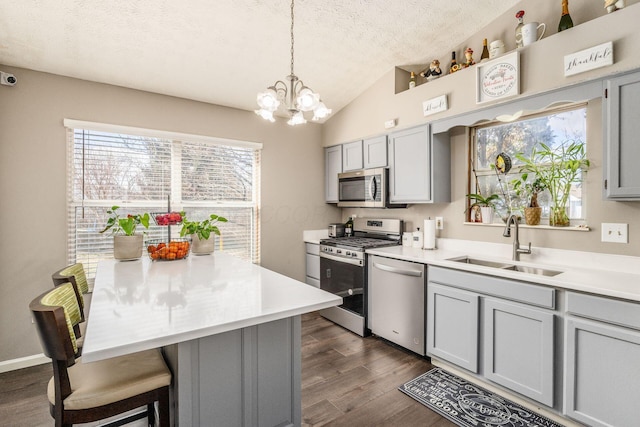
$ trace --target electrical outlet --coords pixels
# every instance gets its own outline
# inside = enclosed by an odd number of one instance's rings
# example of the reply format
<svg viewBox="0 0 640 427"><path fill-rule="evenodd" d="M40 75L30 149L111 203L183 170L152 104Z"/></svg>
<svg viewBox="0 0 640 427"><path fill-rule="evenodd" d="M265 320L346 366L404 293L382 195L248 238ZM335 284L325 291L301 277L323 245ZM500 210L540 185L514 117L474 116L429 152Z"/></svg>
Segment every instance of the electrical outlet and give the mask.
<svg viewBox="0 0 640 427"><path fill-rule="evenodd" d="M601 234L601 242L624 243L628 243L628 224L624 223L602 223L601 226L602 231Z"/></svg>
<svg viewBox="0 0 640 427"><path fill-rule="evenodd" d="M436 229L441 230L445 229L444 228L444 226L443 217L436 217Z"/></svg>

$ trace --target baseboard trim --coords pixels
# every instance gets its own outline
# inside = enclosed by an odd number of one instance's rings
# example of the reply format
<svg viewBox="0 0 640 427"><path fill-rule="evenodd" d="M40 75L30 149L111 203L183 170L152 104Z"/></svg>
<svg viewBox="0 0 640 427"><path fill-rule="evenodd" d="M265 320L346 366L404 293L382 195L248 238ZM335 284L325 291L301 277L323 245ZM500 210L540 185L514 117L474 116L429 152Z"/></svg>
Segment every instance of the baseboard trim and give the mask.
<svg viewBox="0 0 640 427"><path fill-rule="evenodd" d="M2 373L43 364L50 363L51 359L42 354L35 355L19 358L0 362L0 373Z"/></svg>

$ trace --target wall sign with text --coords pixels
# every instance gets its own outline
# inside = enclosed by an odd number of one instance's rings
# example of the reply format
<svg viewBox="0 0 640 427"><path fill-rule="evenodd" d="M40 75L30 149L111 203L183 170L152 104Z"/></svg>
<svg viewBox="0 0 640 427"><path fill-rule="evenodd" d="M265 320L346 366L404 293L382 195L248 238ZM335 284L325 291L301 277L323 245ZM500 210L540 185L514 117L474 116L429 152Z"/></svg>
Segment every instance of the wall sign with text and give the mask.
<svg viewBox="0 0 640 427"><path fill-rule="evenodd" d="M436 97L423 102L423 112L424 116L426 116L440 112L448 110L447 95L442 95L437 97Z"/></svg>
<svg viewBox="0 0 640 427"><path fill-rule="evenodd" d="M482 103L518 95L520 90L519 71L519 51L514 52L504 55L490 61L476 65L476 103Z"/></svg>
<svg viewBox="0 0 640 427"><path fill-rule="evenodd" d="M595 69L611 65L613 64L613 45L611 41L606 43L571 54L564 56L564 75L565 77L573 75Z"/></svg>

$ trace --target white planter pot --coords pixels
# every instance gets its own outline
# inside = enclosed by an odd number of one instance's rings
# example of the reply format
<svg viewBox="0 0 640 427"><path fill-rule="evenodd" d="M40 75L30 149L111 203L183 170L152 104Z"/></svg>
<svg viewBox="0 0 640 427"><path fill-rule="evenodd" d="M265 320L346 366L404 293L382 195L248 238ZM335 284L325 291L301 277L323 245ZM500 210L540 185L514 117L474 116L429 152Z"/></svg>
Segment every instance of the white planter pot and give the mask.
<svg viewBox="0 0 640 427"><path fill-rule="evenodd" d="M480 207L481 211L482 223L493 223L494 209L491 207Z"/></svg>
<svg viewBox="0 0 640 427"><path fill-rule="evenodd" d="M214 252L215 240L215 235L213 234L210 235L209 239L201 240L195 233L192 237L191 253L195 255L203 255L210 254Z"/></svg>
<svg viewBox="0 0 640 427"><path fill-rule="evenodd" d="M141 258L143 247L143 235L135 235L131 236L117 235L114 238L114 258L118 260L133 260Z"/></svg>

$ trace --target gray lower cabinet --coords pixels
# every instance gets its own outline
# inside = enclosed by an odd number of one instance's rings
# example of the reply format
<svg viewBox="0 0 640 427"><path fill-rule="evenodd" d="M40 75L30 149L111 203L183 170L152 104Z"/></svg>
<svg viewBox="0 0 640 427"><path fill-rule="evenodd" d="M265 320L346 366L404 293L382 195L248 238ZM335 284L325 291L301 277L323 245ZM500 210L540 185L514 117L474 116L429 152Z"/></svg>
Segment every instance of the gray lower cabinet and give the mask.
<svg viewBox="0 0 640 427"><path fill-rule="evenodd" d="M301 425L301 355L301 316L289 318L200 338L165 347L163 351L173 374L174 395L177 401L173 407L173 415L176 426L211 427L284 427Z"/></svg>
<svg viewBox="0 0 640 427"><path fill-rule="evenodd" d="M637 160L640 156L640 146L637 142L638 134L640 134L640 122L637 117L637 112L640 105L640 71L611 79L605 81L605 96L603 108L604 150L604 194L606 198L613 200L640 200L640 170L637 166Z"/></svg>
<svg viewBox="0 0 640 427"><path fill-rule="evenodd" d="M638 398L640 391L640 304L573 293L568 293L567 298L567 309L568 315L565 322L564 389L564 399L565 415L590 426L614 426L618 427L637 426L639 422Z"/></svg>
<svg viewBox="0 0 640 427"><path fill-rule="evenodd" d="M484 331L483 348L484 364L483 375L488 379L548 406L554 407L554 326L555 314L519 304L487 298L484 302L483 312L484 316Z"/></svg>
<svg viewBox="0 0 640 427"><path fill-rule="evenodd" d="M554 289L514 280L438 267L429 265L427 291L427 354L465 369L481 377L550 407L554 407L555 372L556 312L555 314L556 297Z"/></svg>
<svg viewBox="0 0 640 427"><path fill-rule="evenodd" d="M427 353L448 361L456 365L475 373L478 371L479 304L480 296L477 294L429 282L427 286Z"/></svg>
<svg viewBox="0 0 640 427"><path fill-rule="evenodd" d="M307 284L320 288L320 265L319 248L319 244L309 243L305 243L306 251L306 278L305 280Z"/></svg>

